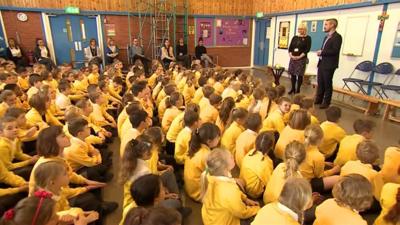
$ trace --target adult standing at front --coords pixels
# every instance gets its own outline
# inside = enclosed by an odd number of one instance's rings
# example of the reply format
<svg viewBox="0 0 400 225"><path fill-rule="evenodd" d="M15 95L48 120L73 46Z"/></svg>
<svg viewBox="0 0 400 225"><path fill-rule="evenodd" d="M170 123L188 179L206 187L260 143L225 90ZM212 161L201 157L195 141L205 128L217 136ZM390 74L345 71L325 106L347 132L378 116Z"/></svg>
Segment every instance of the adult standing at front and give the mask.
<svg viewBox="0 0 400 225"><path fill-rule="evenodd" d="M298 35L293 37L290 44L289 49L289 55L290 59L288 72L291 76L291 84L292 86L289 94L299 93L302 85L304 73L305 73L306 65L308 62L307 54L310 50L312 41L310 36L307 35L307 27L303 24L301 24L298 29Z"/></svg>
<svg viewBox="0 0 400 225"><path fill-rule="evenodd" d="M100 66L101 63L102 65L102 57L100 49L97 45L96 39L92 38L89 43L90 43L89 46L84 49L84 53L85 59L86 61L87 59L88 65L93 64Z"/></svg>
<svg viewBox="0 0 400 225"><path fill-rule="evenodd" d="M108 44L106 50L106 64L112 64L117 57L119 53L119 48L115 45L115 41L111 38L108 40Z"/></svg>
<svg viewBox="0 0 400 225"><path fill-rule="evenodd" d="M177 43L176 50L176 57L177 61L178 61L182 62L184 67L186 68L190 68L190 57L188 53L187 45L184 43L184 39L183 38L179 38L178 45Z"/></svg>
<svg viewBox="0 0 400 225"><path fill-rule="evenodd" d="M173 48L170 44L170 42L167 38L165 41L164 39L164 43L161 49L161 59L163 63L165 69L168 69L171 62L175 61L174 52L173 53Z"/></svg>
<svg viewBox="0 0 400 225"><path fill-rule="evenodd" d="M34 50L34 56L38 63L45 65L48 71L51 71L56 67L54 63L51 59L50 56L50 52L48 48L45 44L43 40L43 39L37 39L36 42L36 46Z"/></svg>
<svg viewBox="0 0 400 225"><path fill-rule="evenodd" d="M26 58L24 57L23 52L21 48L15 41L13 38L9 38L8 40L7 57L10 60L14 62L17 67L24 67L28 66L28 62Z"/></svg>
<svg viewBox="0 0 400 225"><path fill-rule="evenodd" d="M324 109L328 108L331 102L333 88L332 85L333 76L335 71L338 67L339 61L339 57L342 41L342 36L335 31L338 25L338 20L333 18L325 21L324 24L324 32L328 33L323 42L322 49L316 52L319 57L317 79L318 83L317 96L316 94L315 104L320 104L320 108Z"/></svg>

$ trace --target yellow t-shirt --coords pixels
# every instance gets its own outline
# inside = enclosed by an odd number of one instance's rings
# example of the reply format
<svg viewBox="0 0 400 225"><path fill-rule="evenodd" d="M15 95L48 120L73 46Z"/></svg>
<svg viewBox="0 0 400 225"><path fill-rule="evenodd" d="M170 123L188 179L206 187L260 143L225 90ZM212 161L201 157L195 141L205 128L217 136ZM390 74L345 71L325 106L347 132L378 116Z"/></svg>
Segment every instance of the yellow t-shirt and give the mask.
<svg viewBox="0 0 400 225"><path fill-rule="evenodd" d="M325 121L320 126L323 131L324 135L323 140L320 146L319 147L320 151L324 154L326 158L330 157L335 151L338 145L341 141L346 135L346 131L342 128L336 123Z"/></svg>
<svg viewBox="0 0 400 225"><path fill-rule="evenodd" d="M295 140L301 142L299 143L304 143L304 130L300 130L292 129L288 124L282 131L278 140L275 146L275 148L274 153L277 158L282 159L283 159L284 155L285 147L290 143Z"/></svg>
<svg viewBox="0 0 400 225"><path fill-rule="evenodd" d="M356 152L357 146L357 145L365 139L362 135L356 134L352 134L354 135L348 135L344 137L340 143L340 144L336 159L334 160L334 164L337 165L342 166L347 162L351 160L357 160Z"/></svg>
<svg viewBox="0 0 400 225"><path fill-rule="evenodd" d="M367 222L356 212L350 209L345 207L339 206L335 199L332 198L325 201L317 207L315 213L316 219L312 225L367 225Z"/></svg>
<svg viewBox="0 0 400 225"><path fill-rule="evenodd" d="M227 128L222 136L221 141L221 146L226 149L230 151L233 154L231 155L235 155L236 145L236 141L239 136L244 130L244 128L239 124L235 121Z"/></svg>

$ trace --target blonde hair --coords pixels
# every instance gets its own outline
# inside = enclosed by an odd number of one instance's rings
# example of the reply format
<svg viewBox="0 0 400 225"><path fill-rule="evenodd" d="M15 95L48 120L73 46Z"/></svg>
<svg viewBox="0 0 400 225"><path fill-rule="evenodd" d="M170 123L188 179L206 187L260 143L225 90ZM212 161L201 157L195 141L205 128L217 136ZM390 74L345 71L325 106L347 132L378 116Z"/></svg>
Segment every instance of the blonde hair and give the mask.
<svg viewBox="0 0 400 225"><path fill-rule="evenodd" d="M279 197L278 201L282 204L289 208L297 214L299 219L298 223L302 224L303 220L303 213L307 207L310 203L312 198L312 189L310 183L306 179L302 178L293 178L288 179L285 183Z"/></svg>
<svg viewBox="0 0 400 225"><path fill-rule="evenodd" d="M206 171L203 172L201 176L201 198L202 200L205 194L206 194L208 184L207 177L208 173L212 176L223 176L227 170L229 165L229 157L231 157L231 153L227 150L221 148L217 148L217 149L212 150L207 157L206 164Z"/></svg>
<svg viewBox="0 0 400 225"><path fill-rule="evenodd" d="M373 199L372 185L364 176L357 174L350 174L342 177L339 181L333 188L332 192L333 196L337 202L340 206L349 207L354 210L361 212L367 209L371 206Z"/></svg>
<svg viewBox="0 0 400 225"><path fill-rule="evenodd" d="M300 130L304 130L311 122L311 118L309 114L306 110L302 109L298 109L300 110L294 110L294 111L290 113L288 125L293 129Z"/></svg>
<svg viewBox="0 0 400 225"><path fill-rule="evenodd" d="M324 135L323 131L319 125L312 124L308 126L307 126L305 130L304 129L305 145L307 146L314 145L319 145L319 144L322 140L324 136Z"/></svg>
<svg viewBox="0 0 400 225"><path fill-rule="evenodd" d="M46 189L50 183L56 179L61 175L67 171L66 166L63 162L59 161L49 161L41 164L37 166L34 172L35 184L35 190L32 191L34 191L41 188Z"/></svg>
<svg viewBox="0 0 400 225"><path fill-rule="evenodd" d="M357 158L363 163L372 164L376 162L379 157L379 151L380 151L378 146L375 142L371 140L365 139L357 145L356 152Z"/></svg>
<svg viewBox="0 0 400 225"><path fill-rule="evenodd" d="M306 156L306 153L305 148L303 144L297 141L293 141L287 145L285 149L285 151L284 158L286 167L285 174L285 179L292 177L296 177L299 175L298 172L299 166L304 160Z"/></svg>

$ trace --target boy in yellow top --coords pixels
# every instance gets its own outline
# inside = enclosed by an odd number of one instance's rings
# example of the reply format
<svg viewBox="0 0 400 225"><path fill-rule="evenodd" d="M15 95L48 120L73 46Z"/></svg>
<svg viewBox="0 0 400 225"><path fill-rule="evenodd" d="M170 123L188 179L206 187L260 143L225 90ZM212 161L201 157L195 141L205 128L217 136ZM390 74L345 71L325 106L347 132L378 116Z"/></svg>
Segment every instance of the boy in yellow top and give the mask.
<svg viewBox="0 0 400 225"><path fill-rule="evenodd" d="M120 101L122 101L122 98L120 94L122 90L123 83L123 79L120 77L114 77L112 81L108 85L108 90L109 92L112 96Z"/></svg>
<svg viewBox="0 0 400 225"><path fill-rule="evenodd" d="M285 115L290 112L289 111L291 107L291 102L289 101L291 100L286 97L280 97L278 101L278 109L269 114L265 120L264 119L261 131L274 131L280 133L281 133L284 128L285 128L284 115Z"/></svg>
<svg viewBox="0 0 400 225"><path fill-rule="evenodd" d="M3 103L0 103L0 117L3 117L6 112L8 108L16 106L17 98L16 94L13 91L9 90L3 90L1 93L0 97L0 101Z"/></svg>
<svg viewBox="0 0 400 225"><path fill-rule="evenodd" d="M290 107L290 111L284 115L284 122L287 123L288 123L289 119L290 113L301 108L300 105L301 107L301 103L303 99L304 97L305 99L305 95L299 93L295 95L294 95L291 106Z"/></svg>
<svg viewBox="0 0 400 225"><path fill-rule="evenodd" d="M311 119L311 124L321 124L316 116L314 116L315 112L314 105L314 100L315 99L306 97L302 99L301 105L301 109L304 109L308 111L310 115Z"/></svg>
<svg viewBox="0 0 400 225"><path fill-rule="evenodd" d="M338 146L341 141L346 135L346 133L344 129L337 124L341 116L341 108L334 106L330 106L325 112L327 120L320 125L324 133L324 137L322 142L319 148L320 152L324 154L326 161L332 162L334 160Z"/></svg>
<svg viewBox="0 0 400 225"><path fill-rule="evenodd" d="M17 139L18 134L18 130L17 125L16 118L10 117L3 117L0 121L0 160L8 170L26 179L28 178L32 168L30 165L35 163L39 157L36 156L32 157L28 155L24 154L21 148L21 142ZM19 162L15 162L16 159Z"/></svg>
<svg viewBox="0 0 400 225"><path fill-rule="evenodd" d="M186 104L191 103L196 91L194 84L194 78L190 77L192 78L186 82L183 89L182 94L184 96L185 102Z"/></svg>
<svg viewBox="0 0 400 225"><path fill-rule="evenodd" d="M382 210L380 214L376 220L375 219L374 225L398 225L399 223L398 217L399 213L399 210L398 212L400 201L399 202L400 188L400 184L392 183L388 183L383 186L382 193L380 199Z"/></svg>
<svg viewBox="0 0 400 225"><path fill-rule="evenodd" d="M33 95L38 93L42 85L42 79L39 74L31 74L29 77L29 81L30 87L27 92L28 101Z"/></svg>
<svg viewBox="0 0 400 225"><path fill-rule="evenodd" d="M273 170L273 163L267 154L272 150L275 140L273 132L261 132L257 137L255 141L256 143L255 149L250 150L250 152L243 158L239 177L244 180L246 193L252 198L257 199L262 195L268 182Z"/></svg>
<svg viewBox="0 0 400 225"><path fill-rule="evenodd" d="M157 79L159 76L163 76L164 74L164 69L162 65L160 65L162 64L158 65L155 71L150 77L147 82L150 87L153 88L155 87L157 80Z"/></svg>
<svg viewBox="0 0 400 225"><path fill-rule="evenodd" d="M340 143L340 144L336 158L334 161L335 165L343 166L347 161L353 160L357 160L356 152L357 146L359 143L366 139L372 139L373 134L373 130L375 125L372 121L363 119L357 119L353 124L353 128L356 134L345 136Z"/></svg>
<svg viewBox="0 0 400 225"><path fill-rule="evenodd" d="M136 139L145 129L151 125L151 119L149 118L147 113L143 110L139 110L134 112L133 113L133 114L129 116L129 120L132 125L132 126L127 132L123 133L122 134L120 148L120 156L122 157L124 154L127 143L133 139Z"/></svg>
<svg viewBox="0 0 400 225"><path fill-rule="evenodd" d="M400 166L400 147L390 147L386 149L384 157L384 162L382 166L382 168L380 172L382 175L383 179L385 183L391 182L400 184L400 174L399 170Z"/></svg>
<svg viewBox="0 0 400 225"><path fill-rule="evenodd" d="M21 177L7 170L7 169L1 161L0 162L0 183L3 187L0 188L0 211L2 212L6 210L8 208L14 207L14 206L24 195L19 193L29 190L28 189L28 183Z"/></svg>
<svg viewBox="0 0 400 225"><path fill-rule="evenodd" d="M362 176L357 174L351 174L341 178L339 182L334 187L332 193L334 198L329 199L325 201L316 208L315 214L316 218L313 225L341 225L345 224L358 225L367 225L367 221L364 220L359 213L369 208L373 200L372 189L368 180Z"/></svg>
<svg viewBox="0 0 400 225"><path fill-rule="evenodd" d="M200 120L199 121L199 116L197 112L189 110L188 110L183 113L185 114L184 115L183 122L185 126L179 133L176 139L175 146L174 157L177 163L183 165L185 161L188 156L189 144L192 134L192 132L196 130L199 126Z"/></svg>
<svg viewBox="0 0 400 225"><path fill-rule="evenodd" d="M259 114L257 113L252 113L248 115L248 116L245 123L246 125L246 130L241 133L238 137L236 141L235 157L235 161L238 167L241 168L242 161L245 156L250 150L254 149L257 135L261 127L261 118Z"/></svg>
<svg viewBox="0 0 400 225"><path fill-rule="evenodd" d="M221 141L221 147L225 148L231 152L234 157L235 155L236 145L236 141L240 134L245 130L244 125L247 118L247 114L248 114L247 110L246 110L242 108L237 108L232 110L232 123L225 131L222 136Z"/></svg>
<svg viewBox="0 0 400 225"><path fill-rule="evenodd" d="M198 104L199 104L200 101L203 97L204 96L203 89L206 86L207 82L207 78L203 76L201 76L198 81L199 86L196 91L192 100L193 103Z"/></svg>
<svg viewBox="0 0 400 225"><path fill-rule="evenodd" d="M208 122L215 123L218 117L219 113L218 109L222 100L222 97L218 95L214 94L211 94L209 98L209 103L205 104L202 109L200 106L200 115L199 115L202 122Z"/></svg>
<svg viewBox="0 0 400 225"><path fill-rule="evenodd" d="M210 86L207 85L202 88L203 93L203 97L200 99L199 104L198 102L200 108L200 112L204 109L210 104L210 100L209 99L212 93L213 94L215 89Z"/></svg>
<svg viewBox="0 0 400 225"><path fill-rule="evenodd" d="M94 64L91 64L90 67L90 73L87 77L89 85L90 84L95 84L97 85L99 81L99 69L98 65Z"/></svg>
<svg viewBox="0 0 400 225"><path fill-rule="evenodd" d="M134 97L134 101L139 101L143 109L144 110L148 113L149 117L152 117L154 108L151 98L151 91L146 81L138 81L132 85L131 91Z"/></svg>
<svg viewBox="0 0 400 225"><path fill-rule="evenodd" d="M240 220L249 218L257 214L257 213L260 208L258 203L249 199L241 190L235 179L231 177L231 171L235 165L233 157L227 150L221 149L216 149L211 152L207 158L207 165L209 176L203 175L202 185L204 186L202 196L203 203L201 212L204 225L213 225L217 224L232 225L240 225Z"/></svg>
<svg viewBox="0 0 400 225"><path fill-rule="evenodd" d="M111 115L106 112L106 109L102 108L101 105L104 104L105 100L102 94L97 92L93 93L90 93L89 98L92 104L93 110L89 117L90 119L95 125L106 128L108 126L113 127L111 128L116 128L116 123L114 119Z"/></svg>
<svg viewBox="0 0 400 225"><path fill-rule="evenodd" d="M373 169L373 164L375 164L379 157L379 152L380 152L378 147L375 143L370 140L364 140L358 144L356 152L358 160L347 161L341 169L340 176L344 176L350 174L359 174L363 176L369 180L372 186L374 183L374 179L378 172Z"/></svg>
<svg viewBox="0 0 400 225"><path fill-rule="evenodd" d="M265 205L257 214L252 224L253 225L275 224L278 225L300 225L303 219L298 217L298 215L302 215L305 210L309 209L312 205L312 190L310 185L305 179L299 178L289 178L286 182L283 188L278 201Z"/></svg>
<svg viewBox="0 0 400 225"><path fill-rule="evenodd" d="M88 75L88 73L84 72L78 72L74 77L75 79L72 86L73 90L73 92L78 93L85 93L87 90L89 83L87 77L86 78L85 74Z"/></svg>
<svg viewBox="0 0 400 225"><path fill-rule="evenodd" d="M17 83L21 90L25 92L26 91L29 89L29 78L27 69L24 67L20 67L18 68L17 69L18 79Z"/></svg>
<svg viewBox="0 0 400 225"><path fill-rule="evenodd" d="M9 108L6 112L5 117L11 117L16 118L17 125L18 129L18 139L22 142L27 142L36 140L38 133L38 127L28 123L25 117L26 114L24 110L20 108L12 107L13 108Z"/></svg>
<svg viewBox="0 0 400 225"><path fill-rule="evenodd" d="M161 125L162 129L165 134L167 133L170 127L172 122L176 116L177 116L182 112L181 109L184 103L183 96L178 92L174 92L167 98L166 105L166 110L164 115L162 118Z"/></svg>

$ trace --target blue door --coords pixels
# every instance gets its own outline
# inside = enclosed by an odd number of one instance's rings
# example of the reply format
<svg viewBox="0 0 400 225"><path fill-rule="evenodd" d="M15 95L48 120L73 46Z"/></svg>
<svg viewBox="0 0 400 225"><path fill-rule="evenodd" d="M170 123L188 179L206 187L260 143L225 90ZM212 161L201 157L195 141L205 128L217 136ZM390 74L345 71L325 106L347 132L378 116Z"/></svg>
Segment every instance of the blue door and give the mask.
<svg viewBox="0 0 400 225"><path fill-rule="evenodd" d="M269 45L269 37L267 37L267 31L270 26L270 19L263 19L259 20L256 20L255 42L254 55L254 65L260 66L264 66L268 63Z"/></svg>
<svg viewBox="0 0 400 225"><path fill-rule="evenodd" d="M84 64L84 50L89 44L90 39L94 38L98 44L98 34L96 20L96 16L66 15L53 15L49 16L50 24L52 32L53 43L55 52L56 64L68 63L72 63L75 68L81 68Z"/></svg>
<svg viewBox="0 0 400 225"><path fill-rule="evenodd" d="M3 21L0 21L0 52L0 57L6 57L7 53L6 52L7 47L6 42L6 38L4 34L3 27L4 26L1 26L2 23L3 25Z"/></svg>

